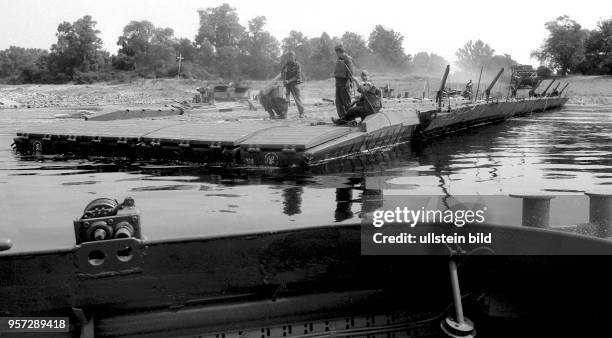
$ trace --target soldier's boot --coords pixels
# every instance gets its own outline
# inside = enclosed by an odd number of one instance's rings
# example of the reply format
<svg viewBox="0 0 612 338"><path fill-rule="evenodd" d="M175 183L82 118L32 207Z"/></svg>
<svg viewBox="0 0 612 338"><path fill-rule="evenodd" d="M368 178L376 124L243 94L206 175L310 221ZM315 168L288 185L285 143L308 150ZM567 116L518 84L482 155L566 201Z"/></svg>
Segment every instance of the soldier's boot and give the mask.
<svg viewBox="0 0 612 338"><path fill-rule="evenodd" d="M332 117L331 119L334 124L337 125L343 125L347 123L347 121L343 120L344 119Z"/></svg>

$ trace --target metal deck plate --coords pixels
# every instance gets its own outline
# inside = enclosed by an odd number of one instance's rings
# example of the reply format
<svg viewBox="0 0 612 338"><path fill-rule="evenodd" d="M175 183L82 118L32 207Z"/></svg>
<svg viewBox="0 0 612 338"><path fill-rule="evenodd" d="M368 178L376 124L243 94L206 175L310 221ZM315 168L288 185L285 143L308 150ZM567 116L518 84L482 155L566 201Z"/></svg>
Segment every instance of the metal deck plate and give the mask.
<svg viewBox="0 0 612 338"><path fill-rule="evenodd" d="M51 123L39 124L31 125L21 131L29 134L50 135L64 135L87 136L125 137L136 138L156 130L181 123L185 123L184 121L136 120L124 120L120 121L59 121Z"/></svg>
<svg viewBox="0 0 612 338"><path fill-rule="evenodd" d="M283 126L283 124L269 121L242 121L238 122L188 122L181 124L177 124L156 130L142 136L146 139L162 139L185 140L202 143L220 143L230 145L236 145L254 135L258 135L268 130L277 128Z"/></svg>
<svg viewBox="0 0 612 338"><path fill-rule="evenodd" d="M248 138L240 144L244 146L257 146L269 149L283 148L289 146L299 150L313 147L345 135L351 131L351 128L347 127L323 126L313 126L296 125L292 126L285 126L277 128L272 128L264 130Z"/></svg>

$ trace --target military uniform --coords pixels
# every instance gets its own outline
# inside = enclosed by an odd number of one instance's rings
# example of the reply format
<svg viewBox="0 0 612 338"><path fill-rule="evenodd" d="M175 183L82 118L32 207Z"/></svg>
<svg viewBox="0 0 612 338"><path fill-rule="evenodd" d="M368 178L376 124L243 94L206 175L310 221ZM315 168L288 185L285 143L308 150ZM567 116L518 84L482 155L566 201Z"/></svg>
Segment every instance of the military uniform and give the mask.
<svg viewBox="0 0 612 338"><path fill-rule="evenodd" d="M291 93L293 97L295 102L300 116L304 116L304 108L302 100L301 93L299 86L302 82L301 66L298 61L293 62L289 61L283 67L281 71L282 77L284 81L287 81L285 85L286 91L286 96L288 101Z"/></svg>
<svg viewBox="0 0 612 338"><path fill-rule="evenodd" d="M343 118L346 114L351 102L351 97L350 93L351 87L351 79L354 73L354 67L352 58L349 55L345 54L337 59L334 72L334 76L336 80L336 97L335 101L338 117Z"/></svg>
<svg viewBox="0 0 612 338"><path fill-rule="evenodd" d="M382 107L382 103L381 99L382 95L382 91L371 82L367 81L360 85L357 89L361 94L360 98L356 101L354 106L350 107L344 116L335 122L338 124L344 124L359 117L360 117L362 121L368 116L379 112Z"/></svg>
<svg viewBox="0 0 612 338"><path fill-rule="evenodd" d="M259 92L258 98L260 103L265 110L269 113L271 119L285 119L288 109L288 101L284 98L280 98L272 94L272 90L276 87L270 86Z"/></svg>

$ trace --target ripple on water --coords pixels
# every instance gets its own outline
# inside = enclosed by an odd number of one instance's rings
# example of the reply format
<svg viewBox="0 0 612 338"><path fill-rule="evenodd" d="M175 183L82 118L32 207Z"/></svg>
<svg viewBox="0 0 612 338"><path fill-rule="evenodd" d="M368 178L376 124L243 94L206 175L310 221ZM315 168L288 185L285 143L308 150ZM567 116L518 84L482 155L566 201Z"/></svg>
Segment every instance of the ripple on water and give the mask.
<svg viewBox="0 0 612 338"><path fill-rule="evenodd" d="M598 188L612 188L612 107L570 107L563 110L532 115L427 142L419 146L400 146L387 153L368 156L354 160L307 169L276 170L228 169L166 162L96 158L82 159L54 156L36 158L16 156L8 147L12 142L15 126L36 123L57 123L40 112L2 116L4 123L0 123L0 144L7 148L0 151L0 195L12 212L0 220L0 233L18 234L28 226L41 227L51 224L68 224L62 230L66 245L73 245L71 221L84 205L95 197L108 197L120 199L133 194L143 213L144 229L150 239L225 234L229 231L250 232L258 229L275 230L288 224L292 227L331 224L339 220L354 221L372 206L381 207L394 194L427 195L503 194L524 190L574 195ZM42 236L25 240L31 249L49 248L54 244ZM32 200L36 202L46 217L31 213ZM166 226L176 221L176 215L181 215L181 226ZM246 214L251 222L237 221ZM21 238L15 237L17 248ZM253 230L251 223L260 227Z"/></svg>
<svg viewBox="0 0 612 338"><path fill-rule="evenodd" d="M130 189L130 191L136 192L149 191L167 191L188 190L193 190L198 188L198 187L190 185L161 185L159 186L148 186L138 187Z"/></svg>

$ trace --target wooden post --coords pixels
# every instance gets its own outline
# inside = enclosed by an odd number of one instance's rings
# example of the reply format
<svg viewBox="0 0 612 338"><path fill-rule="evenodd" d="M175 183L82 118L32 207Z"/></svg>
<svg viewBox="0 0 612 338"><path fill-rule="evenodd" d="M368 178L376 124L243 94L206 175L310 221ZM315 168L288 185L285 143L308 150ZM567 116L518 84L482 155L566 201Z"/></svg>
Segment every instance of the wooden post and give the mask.
<svg viewBox="0 0 612 338"><path fill-rule="evenodd" d="M183 59L185 58L181 56L183 55L182 54L181 52L177 58L178 62L179 62L178 69L177 79L180 79L181 64Z"/></svg>

